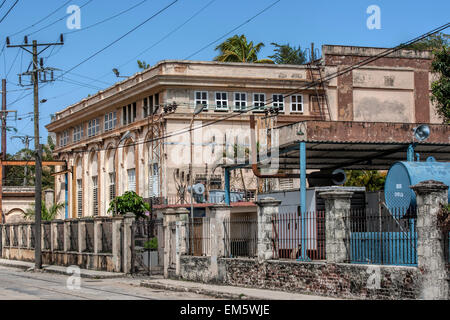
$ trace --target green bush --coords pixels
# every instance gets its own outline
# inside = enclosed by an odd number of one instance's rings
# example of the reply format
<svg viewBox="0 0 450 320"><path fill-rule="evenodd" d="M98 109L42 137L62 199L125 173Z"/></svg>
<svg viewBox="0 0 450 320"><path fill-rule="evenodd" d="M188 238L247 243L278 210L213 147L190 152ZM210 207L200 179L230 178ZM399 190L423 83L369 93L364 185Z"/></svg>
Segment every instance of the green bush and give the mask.
<svg viewBox="0 0 450 320"><path fill-rule="evenodd" d="M158 241L156 237L155 237L150 240L146 242L145 241L144 248L147 249L154 250L158 249Z"/></svg>
<svg viewBox="0 0 450 320"><path fill-rule="evenodd" d="M109 213L113 213L113 215L124 215L128 213L134 213L137 218L146 218L149 216L150 208L150 204L144 202L143 198L138 195L132 191L128 191L121 196L117 197L113 200L110 203L108 211Z"/></svg>

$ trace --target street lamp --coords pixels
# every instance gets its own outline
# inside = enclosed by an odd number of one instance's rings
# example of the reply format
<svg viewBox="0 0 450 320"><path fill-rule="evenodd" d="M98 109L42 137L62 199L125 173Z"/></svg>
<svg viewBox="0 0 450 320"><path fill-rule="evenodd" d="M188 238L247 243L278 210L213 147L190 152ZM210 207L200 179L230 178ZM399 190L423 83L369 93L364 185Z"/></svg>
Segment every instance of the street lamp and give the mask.
<svg viewBox="0 0 450 320"><path fill-rule="evenodd" d="M191 221L193 222L194 215L193 202L193 139L192 128L194 120L196 115L200 114L204 109L207 106L200 104L195 107L190 124L190 164L189 169L190 177L189 175L190 185L191 205L191 209L190 213L191 217Z"/></svg>

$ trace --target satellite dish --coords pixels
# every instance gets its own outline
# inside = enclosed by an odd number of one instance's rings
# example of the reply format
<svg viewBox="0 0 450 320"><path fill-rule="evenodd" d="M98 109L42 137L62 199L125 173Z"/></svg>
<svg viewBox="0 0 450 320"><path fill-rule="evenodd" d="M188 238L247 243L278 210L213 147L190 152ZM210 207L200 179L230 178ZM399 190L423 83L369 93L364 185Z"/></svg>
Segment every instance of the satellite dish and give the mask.
<svg viewBox="0 0 450 320"><path fill-rule="evenodd" d="M347 177L345 171L341 169L338 169L332 172L332 182L336 185L342 185L346 183L347 179Z"/></svg>
<svg viewBox="0 0 450 320"><path fill-rule="evenodd" d="M194 114L197 115L202 112L205 107L205 105L200 104L196 106L194 110Z"/></svg>
<svg viewBox="0 0 450 320"><path fill-rule="evenodd" d="M428 125L422 125L414 129L414 137L419 141L423 141L427 139L429 137L430 133L430 129Z"/></svg>

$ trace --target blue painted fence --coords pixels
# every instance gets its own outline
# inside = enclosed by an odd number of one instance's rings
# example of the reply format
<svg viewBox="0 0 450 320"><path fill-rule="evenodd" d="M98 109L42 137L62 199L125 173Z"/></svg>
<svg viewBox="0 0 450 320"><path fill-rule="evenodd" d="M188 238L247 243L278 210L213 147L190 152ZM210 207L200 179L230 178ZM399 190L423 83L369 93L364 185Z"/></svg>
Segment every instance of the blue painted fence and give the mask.
<svg viewBox="0 0 450 320"><path fill-rule="evenodd" d="M357 263L380 264L387 265L417 265L417 233L405 232L352 232L350 238L350 263Z"/></svg>

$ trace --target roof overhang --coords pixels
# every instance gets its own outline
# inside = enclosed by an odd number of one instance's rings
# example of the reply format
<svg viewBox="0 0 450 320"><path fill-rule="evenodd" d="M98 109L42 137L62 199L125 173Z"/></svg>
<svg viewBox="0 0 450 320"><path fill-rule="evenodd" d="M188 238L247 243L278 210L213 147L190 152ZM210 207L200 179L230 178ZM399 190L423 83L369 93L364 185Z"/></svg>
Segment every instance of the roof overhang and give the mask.
<svg viewBox="0 0 450 320"><path fill-rule="evenodd" d="M274 136L278 138L279 142L277 147L273 147L267 154L259 157L258 163L260 168L277 167L282 170L300 169L300 143L304 142L306 146L306 169L336 169L340 168L351 170L388 170L395 162L406 161L406 153L409 146L417 141L413 140L413 131L420 124L367 122L327 121L321 121L309 120L280 127L274 130ZM450 126L446 125L429 124L431 133L429 139L424 142L416 143L415 153L419 154L422 161L431 156L438 161L446 162L450 160ZM231 164L223 166L231 169L252 167L250 163L243 164Z"/></svg>

